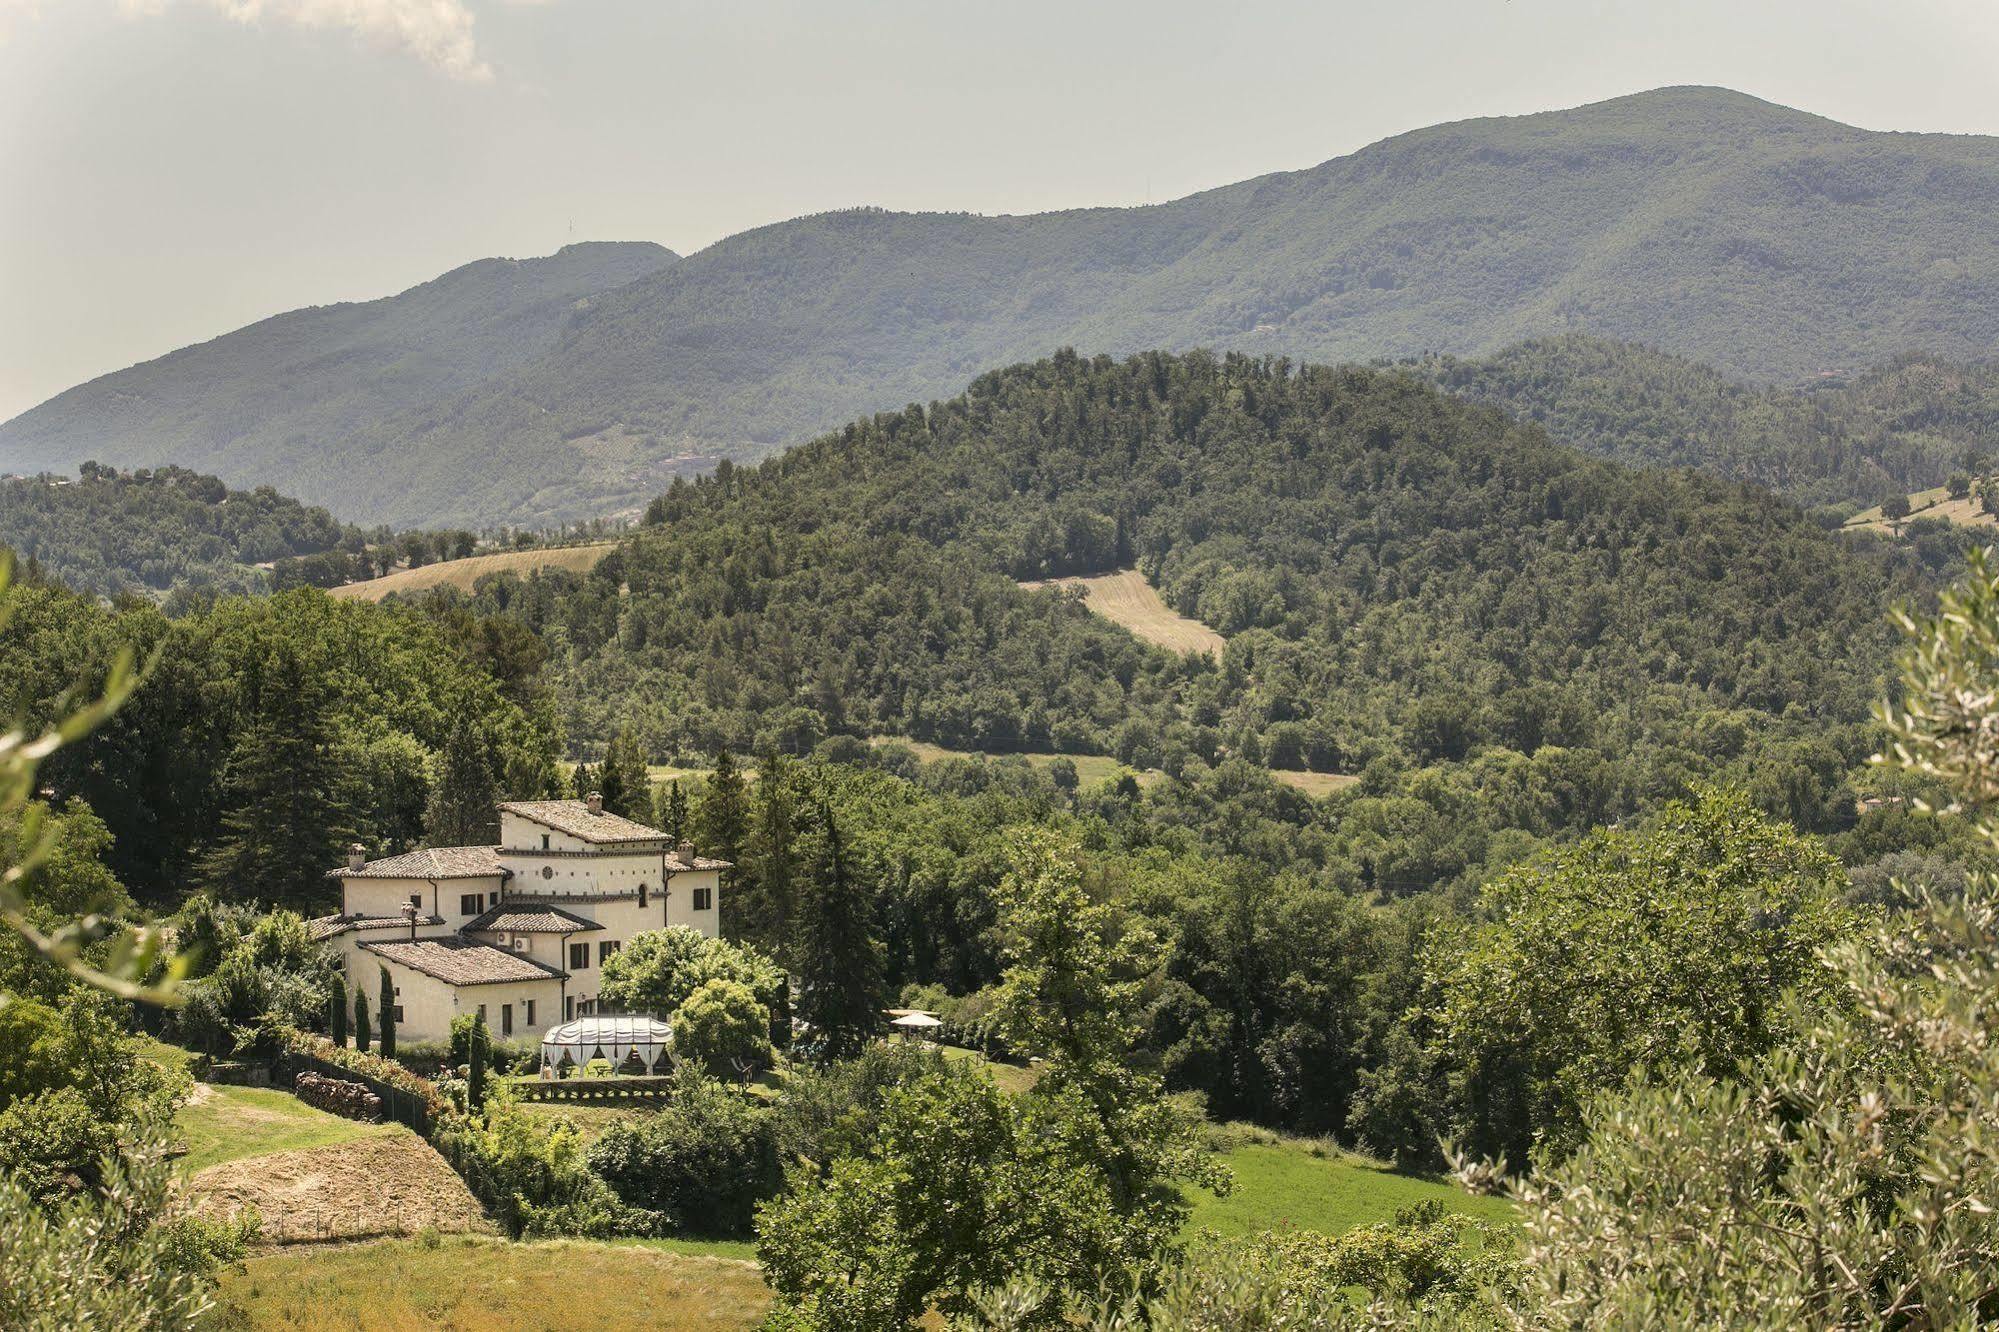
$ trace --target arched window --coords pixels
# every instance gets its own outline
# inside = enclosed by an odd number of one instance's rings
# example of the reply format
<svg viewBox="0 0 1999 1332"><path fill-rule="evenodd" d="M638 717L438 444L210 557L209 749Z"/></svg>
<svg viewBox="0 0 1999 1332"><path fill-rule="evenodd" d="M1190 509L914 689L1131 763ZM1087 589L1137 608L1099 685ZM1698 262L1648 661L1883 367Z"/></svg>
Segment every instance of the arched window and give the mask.
<svg viewBox="0 0 1999 1332"><path fill-rule="evenodd" d="M641 882L638 888L638 906L642 909L647 906L648 898L648 884Z"/></svg>

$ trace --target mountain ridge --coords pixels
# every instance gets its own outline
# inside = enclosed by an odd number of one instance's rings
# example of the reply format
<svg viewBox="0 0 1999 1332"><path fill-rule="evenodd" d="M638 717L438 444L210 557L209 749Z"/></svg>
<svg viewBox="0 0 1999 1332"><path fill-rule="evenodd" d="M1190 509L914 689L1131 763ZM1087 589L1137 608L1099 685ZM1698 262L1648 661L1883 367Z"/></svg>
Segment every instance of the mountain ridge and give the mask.
<svg viewBox="0 0 1999 1332"><path fill-rule="evenodd" d="M946 395L982 371L1072 346L1086 353L1205 347L1320 361L1489 353L1522 339L1578 331L1651 345L1765 384L1882 362L1908 350L1972 360L1999 348L1999 240L1983 222L1999 204L1999 139L1864 130L1726 90L1681 86L1525 116L1467 120L1410 131L1298 171L1268 174L1144 208L1090 208L1017 216L841 210L755 227L595 296L564 321L554 345L491 376L359 423L326 458L295 447L229 461L274 468L270 478L311 500L337 489L356 517L400 522L536 521L634 505L672 476L725 456L750 460L858 415ZM0 462L15 457L43 429L37 410L0 427Z"/></svg>

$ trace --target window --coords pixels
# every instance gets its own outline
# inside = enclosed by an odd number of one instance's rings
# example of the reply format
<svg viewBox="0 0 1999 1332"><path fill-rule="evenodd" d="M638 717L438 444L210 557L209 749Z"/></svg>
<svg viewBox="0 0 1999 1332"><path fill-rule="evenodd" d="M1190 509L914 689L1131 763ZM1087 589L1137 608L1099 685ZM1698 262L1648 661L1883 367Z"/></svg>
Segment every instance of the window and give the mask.
<svg viewBox="0 0 1999 1332"><path fill-rule="evenodd" d="M545 833L541 835L541 847L544 851L551 849L551 840L549 834Z"/></svg>
<svg viewBox="0 0 1999 1332"><path fill-rule="evenodd" d="M598 965L600 966L619 950L620 945L619 941L599 941L598 946Z"/></svg>
<svg viewBox="0 0 1999 1332"><path fill-rule="evenodd" d="M400 1024L405 1020L404 1015L404 1008L399 1003L393 1006L394 1021Z"/></svg>
<svg viewBox="0 0 1999 1332"><path fill-rule="evenodd" d="M513 1004L501 1004L501 1035L510 1036L513 1031Z"/></svg>
<svg viewBox="0 0 1999 1332"><path fill-rule="evenodd" d="M642 909L647 906L648 896L648 885L642 881L638 887L638 906Z"/></svg>
<svg viewBox="0 0 1999 1332"><path fill-rule="evenodd" d="M586 999L581 1002L580 1011L583 1015L587 1016L593 1014L595 1010L595 999Z"/></svg>
<svg viewBox="0 0 1999 1332"><path fill-rule="evenodd" d="M467 916L477 916L484 910L483 894L465 894L461 896L460 913Z"/></svg>
<svg viewBox="0 0 1999 1332"><path fill-rule="evenodd" d="M543 866L541 873L545 881L554 877L554 870L552 866Z"/></svg>
<svg viewBox="0 0 1999 1332"><path fill-rule="evenodd" d="M693 889L693 911L705 911L711 909L713 905L713 888L701 887Z"/></svg>
<svg viewBox="0 0 1999 1332"><path fill-rule="evenodd" d="M532 1000L525 1000L525 1025L531 1029L536 1025L536 1002Z"/></svg>
<svg viewBox="0 0 1999 1332"><path fill-rule="evenodd" d="M569 968L573 971L587 968L589 964L589 943L572 943L569 947Z"/></svg>
<svg viewBox="0 0 1999 1332"><path fill-rule="evenodd" d="M421 895L417 893L413 893L409 895L409 901L412 906L420 909L422 904L421 901Z"/></svg>
<svg viewBox="0 0 1999 1332"><path fill-rule="evenodd" d="M486 1021L487 1013L487 1006L481 1003L477 1008L477 1017L482 1022Z"/></svg>

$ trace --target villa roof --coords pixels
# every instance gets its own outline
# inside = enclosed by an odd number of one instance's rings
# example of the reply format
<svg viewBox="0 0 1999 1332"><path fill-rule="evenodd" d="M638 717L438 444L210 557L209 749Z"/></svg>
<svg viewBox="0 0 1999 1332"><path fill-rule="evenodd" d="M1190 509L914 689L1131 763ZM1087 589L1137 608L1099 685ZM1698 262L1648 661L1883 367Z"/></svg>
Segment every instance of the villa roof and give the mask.
<svg viewBox="0 0 1999 1332"><path fill-rule="evenodd" d="M499 862L499 847L491 846L425 848L367 862L357 870L343 866L327 872L330 878L415 878L438 879L511 877L513 873Z"/></svg>
<svg viewBox="0 0 1999 1332"><path fill-rule="evenodd" d="M462 926L464 932L566 933L602 930L601 925L552 905L516 900L494 906Z"/></svg>
<svg viewBox="0 0 1999 1332"><path fill-rule="evenodd" d="M369 931L393 926L407 928L411 923L409 919L399 914L391 916L337 915L309 919L306 923L311 939L316 942L335 937L353 931ZM441 926L445 923L440 917L425 914L417 917L414 924L427 927Z"/></svg>
<svg viewBox="0 0 1999 1332"><path fill-rule="evenodd" d="M670 840L666 832L606 811L593 812L586 802L580 800L504 801L498 808L590 843L663 842Z"/></svg>
<svg viewBox="0 0 1999 1332"><path fill-rule="evenodd" d="M508 950L472 941L459 936L403 942L362 943L364 949L450 985L475 985L561 979L568 973Z"/></svg>

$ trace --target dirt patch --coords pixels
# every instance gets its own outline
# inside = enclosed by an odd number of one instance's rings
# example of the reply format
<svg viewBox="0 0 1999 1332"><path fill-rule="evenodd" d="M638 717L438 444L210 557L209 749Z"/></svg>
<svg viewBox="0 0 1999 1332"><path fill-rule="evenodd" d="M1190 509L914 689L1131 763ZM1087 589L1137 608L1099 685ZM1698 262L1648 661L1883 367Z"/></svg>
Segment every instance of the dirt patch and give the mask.
<svg viewBox="0 0 1999 1332"><path fill-rule="evenodd" d="M201 1171L187 1185L196 1213L217 1218L254 1208L262 1217L264 1239L275 1244L413 1234L428 1226L442 1233L471 1232L490 1233L494 1229L464 1184L437 1153L412 1133L400 1132L317 1148L277 1153L228 1162Z"/></svg>

